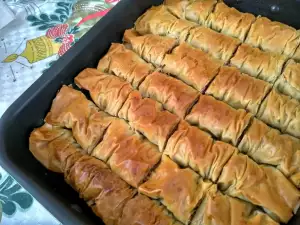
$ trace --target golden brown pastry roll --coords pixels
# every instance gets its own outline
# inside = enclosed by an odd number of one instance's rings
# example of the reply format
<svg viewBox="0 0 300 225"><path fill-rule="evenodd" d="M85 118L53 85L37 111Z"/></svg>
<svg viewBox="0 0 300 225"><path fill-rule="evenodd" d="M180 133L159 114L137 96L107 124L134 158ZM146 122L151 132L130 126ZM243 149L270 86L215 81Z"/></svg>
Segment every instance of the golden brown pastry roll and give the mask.
<svg viewBox="0 0 300 225"><path fill-rule="evenodd" d="M176 218L185 224L188 224L190 220L194 210L204 197L206 191L212 184L212 183L204 181L192 170L187 168L183 169L179 168L179 166L166 156L163 156L160 164L151 175L149 179L138 188L139 192L144 194L152 198L156 199L160 199L162 203L171 211Z"/></svg>
<svg viewBox="0 0 300 225"><path fill-rule="evenodd" d="M161 104L151 99L147 98L143 99L141 95L138 91L133 91L129 96L125 103L119 112L118 117L128 120L130 124L133 128L141 133L149 140L154 144L158 145L160 151L162 151L168 139L175 129L180 119L175 115L167 111L163 110Z"/></svg>
<svg viewBox="0 0 300 225"><path fill-rule="evenodd" d="M106 113L97 111L100 110L80 92L71 88L67 86L63 86L58 93L56 97L53 101L50 111L46 116L45 121L50 124L56 126L64 127L72 129L73 135L76 140L84 150L86 150L89 152L96 146L101 139L105 131L110 124L112 117L108 116Z"/></svg>
<svg viewBox="0 0 300 225"><path fill-rule="evenodd" d="M240 44L240 40L225 35L217 32L205 27L195 27L189 31L189 35L187 39L187 43L191 44L194 47L199 48L206 52L207 52L214 57L223 61L227 63L234 53Z"/></svg>
<svg viewBox="0 0 300 225"><path fill-rule="evenodd" d="M130 186L123 181L116 175L111 172L104 163L90 156L84 155L82 154L83 150L79 148L74 139L70 136L71 132L61 128L52 127L51 125L46 124L40 128L35 129L31 134L30 139L30 149L34 154L37 159L47 166L46 162L53 162L58 169L55 172L64 173L66 180L75 190L80 192L80 195L100 218L108 225L115 225L122 214L125 203L135 195L136 191L130 188ZM52 153L47 155L47 150ZM50 166L49 168L54 168Z"/></svg>
<svg viewBox="0 0 300 225"><path fill-rule="evenodd" d="M144 139L139 135L135 133L125 121L120 119L116 119L109 127L106 132L102 140L96 147L93 151L91 155L106 162L110 166L111 170L120 176L124 180L132 186L137 187L145 178L153 167L153 166L157 164L161 157L161 154L158 150L157 146Z"/></svg>
<svg viewBox="0 0 300 225"><path fill-rule="evenodd" d="M162 62L162 69L165 73L169 73L201 92L203 92L211 81L217 74L222 63L219 61L214 59L206 53L199 49L196 49L184 43L177 47L169 54L167 54Z"/></svg>
<svg viewBox="0 0 300 225"><path fill-rule="evenodd" d="M247 130L244 135L238 147L240 151L241 151L248 155L257 162L275 166L289 179L300 189L300 140L288 135L282 134L279 131L268 126L262 122L256 119L254 119L252 123Z"/></svg>
<svg viewBox="0 0 300 225"><path fill-rule="evenodd" d="M216 77L209 86L205 93L213 96L217 99L221 100L227 103L233 107L237 109L244 109L254 114L256 114L261 103L272 87L266 82L250 77L245 74L240 73L240 71L234 67L223 66Z"/></svg>
<svg viewBox="0 0 300 225"><path fill-rule="evenodd" d="M206 25L214 30L225 34L232 37L237 38L243 42L251 26L251 25L255 20L255 16L251 14L247 13L244 13L240 12L236 9L228 6L224 3L223 2L219 2L214 9L215 10L211 13L210 13L208 19L207 17Z"/></svg>
<svg viewBox="0 0 300 225"><path fill-rule="evenodd" d="M181 223L177 221L156 201L154 201L143 195L140 194L131 199L127 202L123 210L123 213L118 222L118 225L137 225L135 224L144 225L180 225Z"/></svg>
<svg viewBox="0 0 300 225"><path fill-rule="evenodd" d="M137 54L130 50L126 49L124 45L117 43L113 43L110 48L107 54L100 60L98 64L97 69L103 72L112 73L119 77L123 78L132 84L132 86L136 88L145 78L148 75L154 70L154 67L150 64L141 59Z"/></svg>
<svg viewBox="0 0 300 225"><path fill-rule="evenodd" d="M300 102L288 96L281 94L274 90L273 89L263 102L258 112L257 117L262 120L266 123L281 130L283 133L287 133L299 138L300 138Z"/></svg>
<svg viewBox="0 0 300 225"><path fill-rule="evenodd" d="M209 15L213 10L216 4L217 4L217 0L195 0L190 2L192 3L188 5L187 6L185 9L185 19L195 22L201 25L204 25Z"/></svg>
<svg viewBox="0 0 300 225"><path fill-rule="evenodd" d="M76 85L83 89L88 90L92 99L98 107L102 110L110 113L111 115L116 116L121 107L124 103L129 95L129 93L133 90L131 85L120 78L101 72L99 70L88 68L82 71L76 78L75 76L75 81Z"/></svg>
<svg viewBox="0 0 300 225"><path fill-rule="evenodd" d="M242 44L238 49L233 58L231 58L230 63L240 69L241 71L259 79L266 81L273 84L280 75L284 64L288 58L286 56L275 53L269 52L265 52L257 48L255 48L247 44Z"/></svg>
<svg viewBox="0 0 300 225"><path fill-rule="evenodd" d="M148 97L153 99L161 103L162 103L163 107L183 119L187 113L198 99L199 95L199 92L184 83L183 82L165 74L158 72L154 72L145 79L140 85L139 90L144 97Z"/></svg>
<svg viewBox="0 0 300 225"><path fill-rule="evenodd" d="M213 185L209 190L197 210L192 220L191 225L229 225L247 224L248 225L280 225L276 222L267 215L259 210L256 209L252 204L223 194L217 190L217 186Z"/></svg>
<svg viewBox="0 0 300 225"><path fill-rule="evenodd" d="M289 26L279 22L272 21L265 17L258 17L254 23L253 23L245 41L247 43L255 47L261 48L263 50L285 55L291 57L292 57L298 46L300 41L299 35L299 31Z"/></svg>
<svg viewBox="0 0 300 225"><path fill-rule="evenodd" d="M174 15L179 18L184 19L185 19L185 13L186 7L194 0L164 0L163 5L167 7L168 10Z"/></svg>
<svg viewBox="0 0 300 225"><path fill-rule="evenodd" d="M250 202L258 206L260 206L274 219L286 224L293 215L293 212L296 213L300 202L300 193L294 185L278 170L270 166L264 166L256 164L253 160L246 156L241 154L233 155L225 166L218 181L218 185L222 191L231 196L239 198Z"/></svg>
<svg viewBox="0 0 300 225"><path fill-rule="evenodd" d="M286 65L282 73L279 77L279 78L275 83L274 87L280 92L284 94L288 95L298 100L300 100L300 63L297 63L293 60L289 60Z"/></svg>
<svg viewBox="0 0 300 225"><path fill-rule="evenodd" d="M147 34L154 34L179 39L180 42L184 42L189 33L189 30L198 25L189 21L178 19L173 15L169 12L165 6L161 5L161 6L152 7L146 11L143 15L139 17L135 23L135 29L138 33L142 35Z"/></svg>
<svg viewBox="0 0 300 225"><path fill-rule="evenodd" d="M59 173L63 173L66 168L66 159L77 152L82 151L76 143L72 136L72 132L68 130L59 127L55 127L49 124L45 123L43 126L35 129L31 132L29 140L29 149L34 156L39 162L43 164L43 166L52 171Z"/></svg>
<svg viewBox="0 0 300 225"><path fill-rule="evenodd" d="M162 36L155 35L151 34L147 34L142 36L138 36L138 34L132 29L125 31L123 39L125 42L129 43L131 48L135 52L141 57L148 62L152 63L157 66L160 66L165 55L173 49L177 44L177 40L173 38Z"/></svg>
<svg viewBox="0 0 300 225"><path fill-rule="evenodd" d="M201 95L199 100L197 104L193 107L191 112L187 115L186 120L193 125L196 125L200 128L204 130L209 132L219 139L223 141L237 145L239 139L243 133L249 123L251 118L251 114L247 113L246 111L241 109L237 110L234 109L228 105L211 97L212 96Z"/></svg>
<svg viewBox="0 0 300 225"><path fill-rule="evenodd" d="M186 122L182 121L179 125L178 129L174 133L169 139L165 149L164 154L168 155L169 157L180 165L184 167L189 167L200 174L202 178L213 180L211 181L216 182L221 172L223 167L233 153L237 151L235 148L230 145L223 142L218 141L214 143L212 137L206 133L202 131L198 128L190 125Z"/></svg>

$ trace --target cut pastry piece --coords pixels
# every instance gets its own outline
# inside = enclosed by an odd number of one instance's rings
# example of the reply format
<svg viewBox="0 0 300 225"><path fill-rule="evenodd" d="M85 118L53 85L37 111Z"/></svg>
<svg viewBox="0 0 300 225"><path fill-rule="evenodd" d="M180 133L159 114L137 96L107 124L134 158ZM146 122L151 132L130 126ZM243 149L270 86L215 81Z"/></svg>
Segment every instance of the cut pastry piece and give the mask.
<svg viewBox="0 0 300 225"><path fill-rule="evenodd" d="M300 63L296 63L294 60L289 60L286 65L284 69L282 74L276 82L274 86L278 91L282 93L290 96L300 101Z"/></svg>
<svg viewBox="0 0 300 225"><path fill-rule="evenodd" d="M213 96L218 99L227 103L233 107L237 109L244 109L254 114L256 114L260 105L265 97L269 92L272 86L263 81L250 77L245 74L241 74L239 70L233 67L229 67L223 66L216 77L209 86L206 93Z"/></svg>
<svg viewBox="0 0 300 225"><path fill-rule="evenodd" d="M256 119L254 119L252 123L248 129L245 133L238 147L241 151L248 155L252 158L257 162L275 166L289 179L300 189L300 140L288 135L281 134L279 131L268 126L262 122Z"/></svg>
<svg viewBox="0 0 300 225"><path fill-rule="evenodd" d="M75 141L72 135L72 132L68 130L59 127L55 127L49 124L45 123L43 126L35 129L31 132L29 140L29 149L36 159L48 169L55 172L60 173L64 173L66 166L66 159L72 155L83 150L79 146Z"/></svg>
<svg viewBox="0 0 300 225"><path fill-rule="evenodd" d="M100 217L104 222L105 224L112 225L116 224L122 213L125 203L135 195L136 191L130 188L130 186L123 181L116 175L111 172L101 161L97 160L90 156L83 155L81 152L83 152L69 135L65 135L71 132L60 128L54 128L50 125L44 125L43 127L35 129L31 134L30 139L30 150L33 150L38 160L43 162L53 160L52 156L55 156L55 163L58 168L64 169L56 172L64 173L67 182L71 184L73 188L80 192L80 196L86 200L88 205L92 208L96 215ZM60 131L64 134L60 136L56 134L60 132ZM51 154L44 154L48 151L53 153ZM36 152L41 151L40 154Z"/></svg>
<svg viewBox="0 0 300 225"><path fill-rule="evenodd" d="M247 224L248 225L280 225L273 220L266 214L258 210L250 203L234 198L225 195L218 191L216 185L213 185L209 190L206 195L204 199L201 203L195 214L191 223L191 225L229 225Z"/></svg>
<svg viewBox="0 0 300 225"><path fill-rule="evenodd" d="M138 224L143 225L180 225L181 223L175 220L172 215L165 210L164 207L159 204L159 202L152 200L147 197L140 194L135 197L127 202L123 210L122 216L120 218L117 225L134 225Z"/></svg>
<svg viewBox="0 0 300 225"><path fill-rule="evenodd" d="M123 39L125 42L129 43L133 51L135 52L141 57L148 62L152 63L157 66L160 66L165 55L169 52L177 45L177 41L176 39L167 37L150 34L142 35L144 36L140 36L132 29L130 29L125 31Z"/></svg>
<svg viewBox="0 0 300 225"><path fill-rule="evenodd" d="M77 86L86 90L89 90L92 99L98 107L102 110L110 113L111 115L116 116L121 107L124 103L128 97L130 92L133 90L130 84L121 79L111 75L103 73L98 70L90 68L87 68L80 73L76 78L75 76L75 82ZM113 99L113 101L110 100Z"/></svg>
<svg viewBox="0 0 300 225"><path fill-rule="evenodd" d="M142 193L152 198L156 199L160 199L163 204L171 211L176 218L185 224L188 224L190 220L194 210L204 197L205 193L212 183L204 181L195 172L188 168L184 169L180 169L177 164L170 159L166 156L163 156L160 164L152 174L148 180L140 186L138 190Z"/></svg>
<svg viewBox="0 0 300 225"><path fill-rule="evenodd" d="M147 34L154 34L164 36L170 36L168 37L179 39L180 42L184 42L189 33L189 30L198 25L194 23L184 20L178 19L173 15L169 12L165 6L161 5L161 6L152 7L146 11L143 15L139 17L135 23L135 29L138 33L142 35Z"/></svg>
<svg viewBox="0 0 300 225"><path fill-rule="evenodd" d="M169 54L167 54L162 62L163 70L165 73L169 73L175 76L186 83L192 86L199 91L203 92L211 81L217 74L219 69L222 64L222 61L215 60L206 53L199 49L196 49L184 43L177 47Z"/></svg>
<svg viewBox="0 0 300 225"><path fill-rule="evenodd" d="M151 99L147 98L143 99L141 95L138 91L133 91L129 96L125 103L119 112L118 116L129 121L131 126L136 130L142 133L149 140L154 144L158 145L160 151L162 151L168 139L175 129L180 119L175 115L168 112L169 111L162 110L161 104Z"/></svg>
<svg viewBox="0 0 300 225"><path fill-rule="evenodd" d="M206 25L214 30L225 34L232 37L237 38L243 42L249 30L251 25L255 20L255 16L252 14L247 13L243 13L234 8L228 6L224 3L223 2L219 2L214 9L215 10L211 13L210 13L208 18L206 22Z"/></svg>
<svg viewBox="0 0 300 225"><path fill-rule="evenodd" d="M296 211L297 212L300 202L300 193L294 185L278 170L273 167L259 165L257 164L247 156L240 154L233 155L224 168L218 181L218 184L222 191L231 196L239 198L250 202L261 207L274 219L286 224Z"/></svg>
<svg viewBox="0 0 300 225"><path fill-rule="evenodd" d="M167 155L181 166L185 167L189 167L200 174L203 178L211 180L214 182L216 182L221 172L223 167L233 153L237 151L235 148L230 145L223 142L218 142L218 141L214 143L212 138L206 133L202 131L198 128L190 125L186 122L182 121L179 125L178 129L174 133L169 139L166 147L164 153Z"/></svg>
<svg viewBox="0 0 300 225"><path fill-rule="evenodd" d="M185 10L185 17L186 19L197 23L201 25L204 25L206 20L209 15L213 10L216 4L217 4L217 0L194 0L196 1L192 1L191 4L188 5Z"/></svg>
<svg viewBox="0 0 300 225"><path fill-rule="evenodd" d="M247 44L242 44L238 49L233 58L231 58L230 63L238 68L242 71L252 76L268 82L273 84L280 75L282 71L283 66L287 59L286 56L275 53L269 52L265 52L257 48L255 48Z"/></svg>
<svg viewBox="0 0 300 225"><path fill-rule="evenodd" d="M287 133L299 138L300 138L300 102L288 96L283 95L274 90L273 89L263 102L258 112L257 117L265 122L270 125L279 129L284 133Z"/></svg>
<svg viewBox="0 0 300 225"><path fill-rule="evenodd" d="M132 86L136 88L145 78L148 75L154 70L154 67L150 64L141 59L137 54L130 50L126 49L124 45L116 43L113 43L110 48L107 54L99 61L97 69L103 72L112 73L119 77L123 78L132 84Z"/></svg>
<svg viewBox="0 0 300 225"><path fill-rule="evenodd" d="M107 130L102 140L96 147L92 152L92 156L102 160L110 166L111 170L120 176L124 180L132 186L137 187L145 178L153 167L153 166L157 164L161 157L161 153L159 153L157 146L142 138L141 136L136 134L125 121L120 119L115 119Z"/></svg>
<svg viewBox="0 0 300 225"><path fill-rule="evenodd" d="M201 95L199 100L197 104L193 107L191 113L187 114L186 120L193 125L196 125L200 128L204 130L209 132L219 139L223 141L237 145L239 139L249 123L252 115L248 113L244 110L236 110L226 104L222 102L217 100L210 96Z"/></svg>
<svg viewBox="0 0 300 225"><path fill-rule="evenodd" d="M225 35L217 32L205 27L198 27L194 28L189 31L189 35L186 42L197 48L199 48L206 52L210 54L214 57L223 61L227 63L233 55L233 54L236 50L240 44L240 40Z"/></svg>
<svg viewBox="0 0 300 225"><path fill-rule="evenodd" d="M198 99L199 95L199 92L182 82L172 77L162 73L158 72L154 72L145 79L140 86L139 90L144 97L148 97L153 99L162 103L163 107L169 111L177 115L183 119L187 113Z"/></svg>
<svg viewBox="0 0 300 225"><path fill-rule="evenodd" d="M213 9L217 2L216 0L164 0L164 4L168 9L173 14L179 18L184 19L186 19L192 21L201 25L205 25L204 24L208 16L213 10Z"/></svg>
<svg viewBox="0 0 300 225"><path fill-rule="evenodd" d="M289 26L279 22L272 21L265 17L258 17L252 25L250 30L245 41L247 43L255 47L258 47L265 51L268 51L280 54L283 54L287 56L292 57L298 46L300 42L299 31Z"/></svg>
<svg viewBox="0 0 300 225"><path fill-rule="evenodd" d="M80 92L71 88L67 86L63 86L58 93L56 97L53 101L50 111L46 116L45 121L50 124L56 126L64 127L72 129L73 135L76 140L84 150L86 150L89 152L96 146L101 139L105 131L110 124L112 119L112 117L103 112L98 112L99 109Z"/></svg>

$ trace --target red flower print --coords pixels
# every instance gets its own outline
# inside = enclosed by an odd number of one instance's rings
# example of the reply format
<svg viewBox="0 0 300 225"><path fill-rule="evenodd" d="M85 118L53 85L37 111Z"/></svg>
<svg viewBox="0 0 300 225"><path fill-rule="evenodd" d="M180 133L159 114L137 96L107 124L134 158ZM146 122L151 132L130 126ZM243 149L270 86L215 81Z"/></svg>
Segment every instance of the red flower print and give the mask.
<svg viewBox="0 0 300 225"><path fill-rule="evenodd" d="M46 35L49 38L54 39L60 37L64 35L68 28L68 24L60 24L47 30Z"/></svg>
<svg viewBox="0 0 300 225"><path fill-rule="evenodd" d="M62 43L65 44L70 43L71 44L74 40L74 35L72 34L67 34L63 36L63 38Z"/></svg>
<svg viewBox="0 0 300 225"><path fill-rule="evenodd" d="M110 3L119 2L119 0L105 0L106 3Z"/></svg>
<svg viewBox="0 0 300 225"><path fill-rule="evenodd" d="M70 49L71 45L71 43L64 43L64 45L63 43L59 49L58 54L60 56L61 56Z"/></svg>

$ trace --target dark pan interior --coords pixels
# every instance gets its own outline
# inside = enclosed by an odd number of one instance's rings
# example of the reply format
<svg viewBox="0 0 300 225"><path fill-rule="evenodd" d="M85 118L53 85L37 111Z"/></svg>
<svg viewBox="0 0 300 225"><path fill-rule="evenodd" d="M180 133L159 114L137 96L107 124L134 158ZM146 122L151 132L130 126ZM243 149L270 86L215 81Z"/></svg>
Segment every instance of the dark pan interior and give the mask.
<svg viewBox="0 0 300 225"><path fill-rule="evenodd" d="M69 51L62 57L31 86L6 112L1 119L0 124L0 164L10 173L39 201L59 220L64 224L103 224L79 198L77 193L70 188L64 181L62 176L48 171L32 156L28 149L28 138L31 131L42 124L45 116L51 105L52 100L55 96L62 84L69 84L73 82L73 78L83 69L87 67L95 67L99 59L103 56L110 46L111 42L120 42L125 29L132 27L135 20L148 8L152 5L159 5L163 0L123 0L102 19ZM300 1L283 0L276 4L280 7L279 11L273 12L271 9L275 1L267 0L246 0L226 1L226 3L243 11L251 12L257 15L261 14L296 27L300 28L300 7ZM300 213L292 219L289 225L293 225L300 224Z"/></svg>

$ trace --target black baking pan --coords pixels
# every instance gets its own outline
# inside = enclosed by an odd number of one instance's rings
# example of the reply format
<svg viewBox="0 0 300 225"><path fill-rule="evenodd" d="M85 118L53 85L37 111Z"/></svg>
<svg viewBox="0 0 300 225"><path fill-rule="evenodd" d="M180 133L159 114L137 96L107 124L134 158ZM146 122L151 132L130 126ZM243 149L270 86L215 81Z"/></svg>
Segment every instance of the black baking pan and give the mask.
<svg viewBox="0 0 300 225"><path fill-rule="evenodd" d="M162 0L123 0L102 19L47 71L26 91L11 105L0 120L0 164L26 189L60 221L65 225L88 224L104 224L91 211L82 200L80 200L77 193L65 183L62 176L51 172L47 170L33 157L28 148L28 139L31 132L34 128L43 125L43 119L50 108L52 101L62 84L68 84L72 83L75 76L82 70L87 67L96 67L98 61L106 52L112 42L120 42L122 38L124 30L133 26L135 20L148 8L152 5L162 4ZM234 1L225 1L228 5L233 6L245 12L250 12L256 15L264 15L274 20L280 21L298 28L300 27L300 2L293 0L280 0L276 1L266 0L236 0ZM289 223L289 225L300 225L300 211Z"/></svg>

